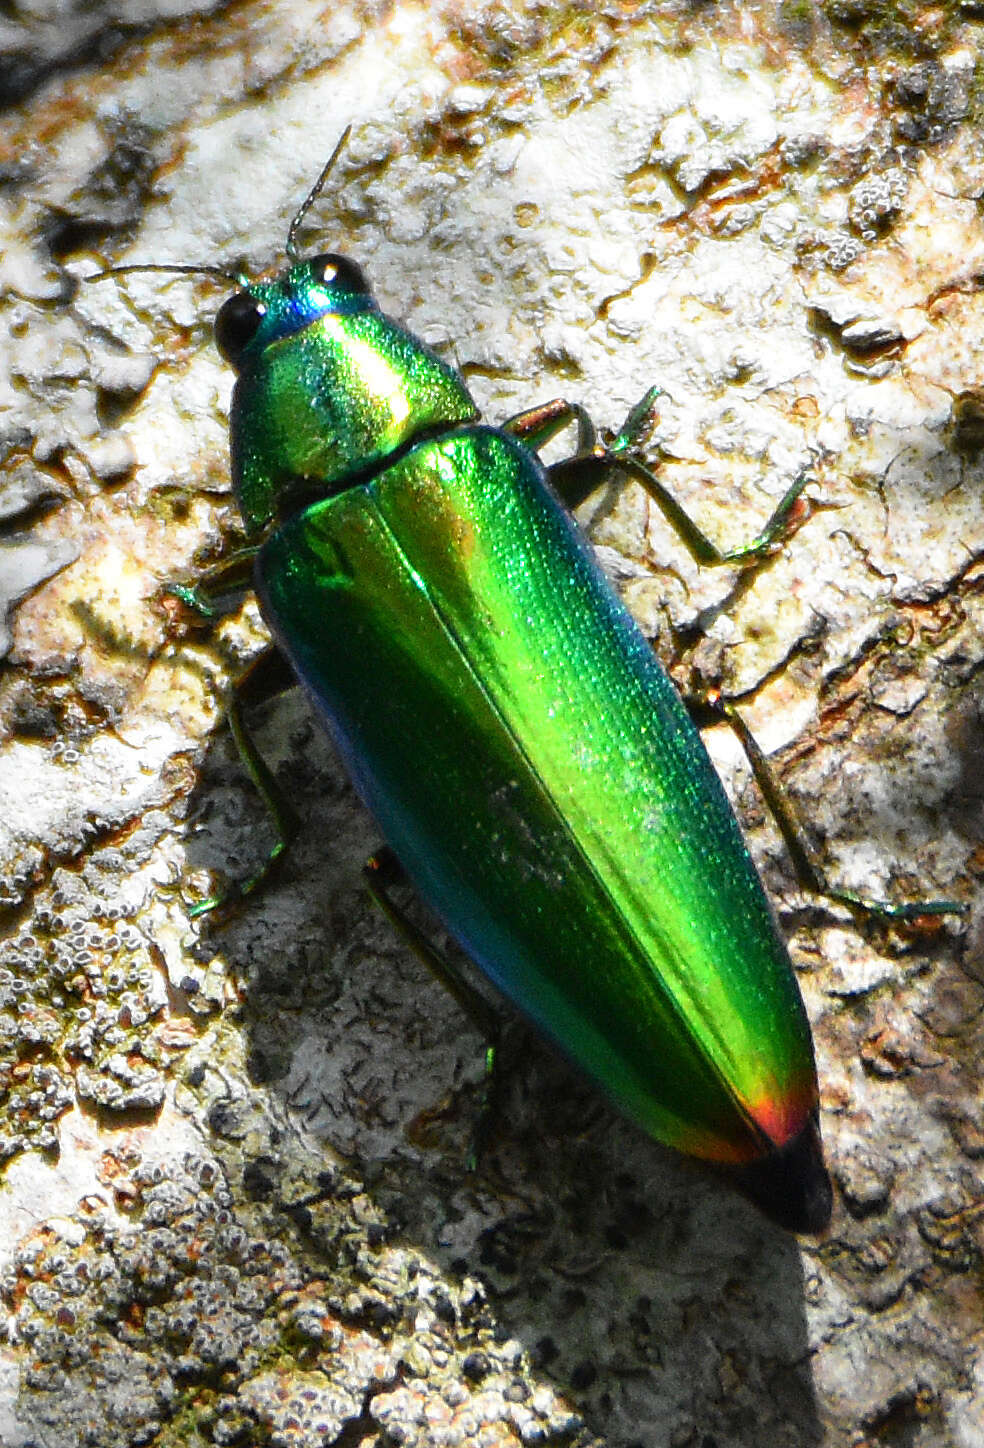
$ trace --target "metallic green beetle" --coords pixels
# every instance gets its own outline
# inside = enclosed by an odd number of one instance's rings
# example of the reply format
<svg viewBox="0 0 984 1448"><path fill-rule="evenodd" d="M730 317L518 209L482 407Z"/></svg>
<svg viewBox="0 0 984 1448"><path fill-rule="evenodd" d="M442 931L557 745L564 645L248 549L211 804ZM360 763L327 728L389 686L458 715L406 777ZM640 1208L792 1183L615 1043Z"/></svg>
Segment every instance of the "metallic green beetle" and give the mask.
<svg viewBox="0 0 984 1448"><path fill-rule="evenodd" d="M353 779L410 879L487 976L654 1138L729 1168L771 1217L793 1230L820 1231L832 1209L817 1120L818 1090L810 1030L788 955L726 797L688 712L556 495L533 448L509 430L483 426L460 375L379 310L358 267L335 253L298 261L292 240L323 176L290 227L289 268L272 280L241 284L216 316L216 345L238 374L230 417L233 482L255 558L254 580L264 616L344 757ZM119 270L214 271L209 268L140 267Z"/></svg>
<svg viewBox="0 0 984 1448"><path fill-rule="evenodd" d="M258 543L254 581L265 617L338 745L358 789L419 892L492 981L651 1135L690 1154L746 1170L746 1185L785 1226L816 1231L827 1221L831 1199L817 1129L817 1085L810 1031L787 953L727 799L685 707L555 495L535 452L507 431L482 425L461 377L378 309L357 266L327 253L233 294L217 315L216 344L238 374L230 417L234 485L248 535Z"/></svg>

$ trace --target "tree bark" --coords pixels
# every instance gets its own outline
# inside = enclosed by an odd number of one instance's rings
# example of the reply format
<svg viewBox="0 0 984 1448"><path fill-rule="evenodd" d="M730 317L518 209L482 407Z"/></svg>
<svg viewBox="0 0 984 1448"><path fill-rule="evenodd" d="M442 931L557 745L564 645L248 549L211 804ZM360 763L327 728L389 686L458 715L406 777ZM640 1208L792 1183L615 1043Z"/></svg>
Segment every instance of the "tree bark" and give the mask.
<svg viewBox="0 0 984 1448"><path fill-rule="evenodd" d="M9 1326L0 1353L0 1442L17 1445L578 1443L652 1447L984 1443L981 1257L984 1233L981 658L984 246L978 7L589 5L159 5L13 12L0 29L1 193L0 514L7 519L0 585L12 633L0 690L0 1155L0 1284ZM790 944L815 1034L836 1215L825 1238L798 1242L771 1226L714 1174L643 1139L520 1024L510 1030L507 1101L477 1174L464 1164L481 1080L482 1042L366 900L359 869L379 840L297 690L248 711L261 748L303 821L285 868L236 914L190 917L191 903L262 861L270 828L222 727L224 699L266 639L252 601L218 622L195 619L166 593L237 544L226 441L230 378L210 340L221 289L205 277L82 278L111 263L207 264L250 273L280 264L289 220L347 123L354 129L326 193L306 220L303 245L353 256L383 306L461 369L490 422L563 394L612 430L652 383L666 390L646 448L664 483L726 549L754 536L796 475L809 468L809 517L761 567L700 571L639 485L614 474L579 513L606 567L684 690L719 689L741 706L840 886L890 899L953 898L971 911L903 927L862 918L802 892L730 732L709 737Z"/></svg>

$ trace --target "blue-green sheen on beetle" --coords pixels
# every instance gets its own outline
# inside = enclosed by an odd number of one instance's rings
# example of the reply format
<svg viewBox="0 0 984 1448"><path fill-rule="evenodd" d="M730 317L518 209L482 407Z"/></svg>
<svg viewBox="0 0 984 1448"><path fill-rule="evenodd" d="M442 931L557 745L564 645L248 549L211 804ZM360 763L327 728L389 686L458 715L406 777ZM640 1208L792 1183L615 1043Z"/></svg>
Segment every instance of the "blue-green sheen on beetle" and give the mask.
<svg viewBox="0 0 984 1448"><path fill-rule="evenodd" d="M327 253L236 292L217 314L216 343L238 374L231 411L232 478L248 536L259 541L254 580L264 616L340 749L354 782L415 886L490 979L654 1137L695 1155L748 1170L765 1208L795 1230L819 1230L830 1213L830 1192L819 1145L816 1077L810 1031L786 950L726 797L684 705L558 500L534 451L505 431L482 425L460 375L379 310L357 266Z"/></svg>
<svg viewBox="0 0 984 1448"><path fill-rule="evenodd" d="M242 284L216 316L216 344L237 374L230 421L233 486L255 557L254 581L264 617L336 743L358 789L410 879L490 980L655 1139L730 1168L769 1215L794 1231L820 1231L830 1217L831 1193L820 1146L817 1081L810 1029L786 949L726 796L685 707L556 495L536 452L511 431L484 425L460 375L379 309L359 268L330 252L292 263L274 279Z"/></svg>

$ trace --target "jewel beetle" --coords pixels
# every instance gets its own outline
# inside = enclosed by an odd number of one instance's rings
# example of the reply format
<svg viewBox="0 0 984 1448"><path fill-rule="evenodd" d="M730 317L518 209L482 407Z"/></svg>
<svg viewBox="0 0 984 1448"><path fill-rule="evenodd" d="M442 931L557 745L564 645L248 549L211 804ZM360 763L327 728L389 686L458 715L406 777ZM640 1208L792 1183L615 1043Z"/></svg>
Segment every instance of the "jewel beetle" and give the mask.
<svg viewBox="0 0 984 1448"><path fill-rule="evenodd" d="M485 975L633 1120L660 1142L725 1167L774 1220L794 1231L821 1231L832 1208L818 1125L818 1087L810 1029L790 959L726 795L687 710L652 649L600 570L536 451L556 420L545 408L501 428L484 424L460 374L379 309L359 267L333 252L302 259L294 242L302 219L323 184L343 140L290 226L286 269L269 280L238 282L215 318L215 343L236 374L230 417L232 474L262 612L406 875ZM151 266L112 269L204 272L226 277L218 268ZM586 424L578 408L561 407L558 417Z"/></svg>

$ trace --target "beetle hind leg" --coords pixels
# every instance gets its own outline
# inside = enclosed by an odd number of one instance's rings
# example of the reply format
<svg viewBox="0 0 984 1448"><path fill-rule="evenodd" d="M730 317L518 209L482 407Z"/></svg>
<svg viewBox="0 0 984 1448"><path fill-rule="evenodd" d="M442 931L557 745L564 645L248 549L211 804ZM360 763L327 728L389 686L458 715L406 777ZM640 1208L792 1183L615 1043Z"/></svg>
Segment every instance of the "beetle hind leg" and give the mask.
<svg viewBox="0 0 984 1448"><path fill-rule="evenodd" d="M410 882L395 852L388 846L383 846L363 867L363 877L374 900L395 929L437 980L451 995L485 1041L484 1075L479 1108L473 1130L467 1161L469 1170L475 1169L488 1141L496 1112L499 1092L498 1047L500 1023L496 1012L453 963L410 918L390 893L392 888Z"/></svg>

